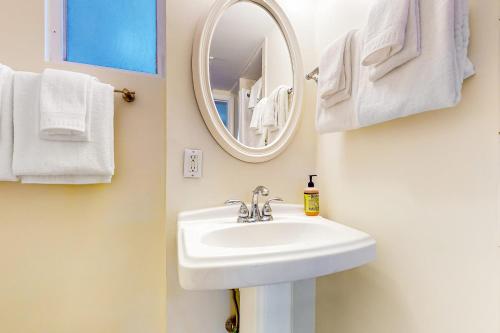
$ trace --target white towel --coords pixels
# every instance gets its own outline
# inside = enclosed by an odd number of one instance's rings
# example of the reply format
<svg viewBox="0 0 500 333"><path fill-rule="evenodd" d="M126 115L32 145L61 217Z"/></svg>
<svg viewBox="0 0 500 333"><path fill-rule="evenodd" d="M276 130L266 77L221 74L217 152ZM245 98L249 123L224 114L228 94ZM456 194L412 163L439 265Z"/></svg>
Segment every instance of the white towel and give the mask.
<svg viewBox="0 0 500 333"><path fill-rule="evenodd" d="M276 111L277 121L276 119L277 126L280 130L284 128L287 122L289 116L290 108L289 103L290 105L290 97L293 92L290 87L284 85L277 87L277 92L276 97L274 102Z"/></svg>
<svg viewBox="0 0 500 333"><path fill-rule="evenodd" d="M377 64L382 62L400 51L404 45L409 9L409 0L377 0L370 11L367 25L365 29L365 36L362 54L362 65L367 66Z"/></svg>
<svg viewBox="0 0 500 333"><path fill-rule="evenodd" d="M17 181L17 177L14 176L12 169L13 143L13 82L14 74L13 70L6 66L0 64L0 181Z"/></svg>
<svg viewBox="0 0 500 333"><path fill-rule="evenodd" d="M275 103L275 99L277 98L277 92L273 92L269 97L264 100L266 102L261 103L263 107L262 112L262 126L267 128L272 131L278 129L277 118L277 111Z"/></svg>
<svg viewBox="0 0 500 333"><path fill-rule="evenodd" d="M21 180L22 184L35 184L58 185L86 185L97 184L101 183L106 184L111 183L111 176L23 176Z"/></svg>
<svg viewBox="0 0 500 333"><path fill-rule="evenodd" d="M250 91L246 89L240 89L240 99L239 103L241 112L240 111L239 124L239 141L244 145L250 147L259 147L265 145L265 137L261 134L257 133L255 129L250 128L251 120L252 120L255 109L249 109L248 107L249 93Z"/></svg>
<svg viewBox="0 0 500 333"><path fill-rule="evenodd" d="M370 66L370 70L369 75L370 81L375 81L381 78L396 68L419 56L421 53L420 12L420 0L410 0L409 12L405 36L404 46L401 51L391 56L386 60L375 65Z"/></svg>
<svg viewBox="0 0 500 333"><path fill-rule="evenodd" d="M258 103L262 97L262 78L260 78L251 88L249 101L248 106L248 108L253 109Z"/></svg>
<svg viewBox="0 0 500 333"><path fill-rule="evenodd" d="M362 43L362 36L360 31L354 33L351 39L352 77L352 97L342 102L332 106L325 106L319 94L317 95L316 128L319 133L335 132L353 129L359 127L356 112L355 113L358 93L360 65L360 55Z"/></svg>
<svg viewBox="0 0 500 333"><path fill-rule="evenodd" d="M15 140L13 163L14 174L20 177L24 183L85 184L102 182L106 183L110 182L114 171L113 100L113 87L93 80L92 117L92 142L52 141L44 140L39 137L39 113L41 75L23 72L19 72L15 74L14 85L14 142Z"/></svg>
<svg viewBox="0 0 500 333"><path fill-rule="evenodd" d="M356 30L352 30L335 41L326 48L321 57L319 67L318 92L324 107L328 108L351 97L352 85L352 62L351 39Z"/></svg>
<svg viewBox="0 0 500 333"><path fill-rule="evenodd" d="M250 147L264 147L267 143L268 132L268 128L263 126L263 118L264 114L269 107L272 106L272 102L267 97L263 97L255 107L253 110L252 117L250 125L250 130L252 133L249 137L249 143L248 141Z"/></svg>
<svg viewBox="0 0 500 333"><path fill-rule="evenodd" d="M288 115L289 107L289 86L281 85L275 88L267 100L268 102L263 110L262 121L262 126L266 127L273 131L276 130L281 129L285 126Z"/></svg>
<svg viewBox="0 0 500 333"><path fill-rule="evenodd" d="M359 99L357 104L359 122L362 127L422 112L455 106L460 101L462 84L465 77L470 74L471 68L470 62L467 57L468 39L468 17L467 0L420 0L421 9L422 51L419 57L392 72L382 79L371 83L368 78L368 68L361 66Z"/></svg>
<svg viewBox="0 0 500 333"><path fill-rule="evenodd" d="M469 10L468 1L464 0L454 1L455 7L454 6L455 14L455 44L457 52L457 65L460 72L462 67L464 70L464 76L462 81L467 78L475 74L475 70L473 65L468 56L468 50L470 34L469 19ZM457 90L461 88L461 80L456 81L458 82Z"/></svg>
<svg viewBox="0 0 500 333"><path fill-rule="evenodd" d="M50 69L45 69L42 75L40 91L40 137L47 140L66 141L90 141L90 126L91 124L89 107L91 103L90 99L92 95L92 82L94 78L88 75L74 72Z"/></svg>
<svg viewBox="0 0 500 333"><path fill-rule="evenodd" d="M283 85L275 89L273 96L273 101L275 112L275 118L272 127L268 128L267 139L266 141L268 145L271 144L277 140L283 132L288 120L290 110L289 106L291 94L290 91L290 87Z"/></svg>
<svg viewBox="0 0 500 333"><path fill-rule="evenodd" d="M263 119L265 114L269 114L270 110L269 109L273 106L272 102L268 97L264 97L258 102L253 111L250 126L250 128L255 130L258 134L264 134L265 130L264 126L263 125Z"/></svg>

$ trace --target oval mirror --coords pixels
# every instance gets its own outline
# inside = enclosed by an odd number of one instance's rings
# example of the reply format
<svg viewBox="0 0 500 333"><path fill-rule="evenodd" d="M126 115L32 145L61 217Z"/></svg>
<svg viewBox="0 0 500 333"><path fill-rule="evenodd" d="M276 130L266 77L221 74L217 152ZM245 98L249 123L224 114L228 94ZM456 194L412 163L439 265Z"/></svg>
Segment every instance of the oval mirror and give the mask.
<svg viewBox="0 0 500 333"><path fill-rule="evenodd" d="M274 158L285 150L297 128L303 89L302 83L303 73L300 52L295 34L289 21L282 9L272 0L219 0L214 5L197 31L193 52L193 80L198 104L206 125L220 146L233 156L247 162L263 162Z"/></svg>

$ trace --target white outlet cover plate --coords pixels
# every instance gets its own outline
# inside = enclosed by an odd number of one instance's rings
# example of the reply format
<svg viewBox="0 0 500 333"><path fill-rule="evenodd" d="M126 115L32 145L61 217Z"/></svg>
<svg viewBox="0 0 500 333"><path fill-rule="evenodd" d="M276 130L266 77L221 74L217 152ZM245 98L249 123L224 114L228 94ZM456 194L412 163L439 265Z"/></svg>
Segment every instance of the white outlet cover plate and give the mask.
<svg viewBox="0 0 500 333"><path fill-rule="evenodd" d="M184 156L184 178L201 178L202 176L203 154L201 150L191 149L185 149Z"/></svg>

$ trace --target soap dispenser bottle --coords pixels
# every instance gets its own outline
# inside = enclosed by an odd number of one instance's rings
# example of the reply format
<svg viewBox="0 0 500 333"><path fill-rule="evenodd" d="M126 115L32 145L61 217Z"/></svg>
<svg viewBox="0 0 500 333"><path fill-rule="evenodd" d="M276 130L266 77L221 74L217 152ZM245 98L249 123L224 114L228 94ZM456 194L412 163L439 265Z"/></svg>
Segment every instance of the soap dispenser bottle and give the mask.
<svg viewBox="0 0 500 333"><path fill-rule="evenodd" d="M307 216L318 216L320 212L319 205L319 190L315 186L313 181L313 177L317 177L317 175L309 175L308 187L304 189L304 211Z"/></svg>

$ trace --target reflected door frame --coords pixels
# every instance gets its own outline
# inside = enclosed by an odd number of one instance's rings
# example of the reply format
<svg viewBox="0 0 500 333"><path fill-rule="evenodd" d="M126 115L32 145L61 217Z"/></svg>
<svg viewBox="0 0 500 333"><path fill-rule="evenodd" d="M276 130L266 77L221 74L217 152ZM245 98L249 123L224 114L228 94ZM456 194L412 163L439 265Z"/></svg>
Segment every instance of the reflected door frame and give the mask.
<svg viewBox="0 0 500 333"><path fill-rule="evenodd" d="M266 37L263 42L261 47L262 53L262 78L261 76L262 82L262 96L266 98L269 94L267 80L268 82L268 74L267 70L268 66L268 38Z"/></svg>
<svg viewBox="0 0 500 333"><path fill-rule="evenodd" d="M213 94L214 101L223 101L228 103L228 126L227 130L231 133L231 135L235 136L234 129L235 129L234 122L235 117L234 100L234 96L229 92L219 90L215 90L214 89Z"/></svg>

